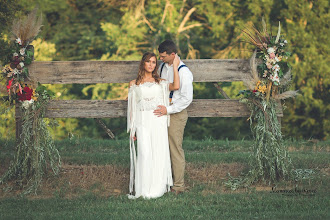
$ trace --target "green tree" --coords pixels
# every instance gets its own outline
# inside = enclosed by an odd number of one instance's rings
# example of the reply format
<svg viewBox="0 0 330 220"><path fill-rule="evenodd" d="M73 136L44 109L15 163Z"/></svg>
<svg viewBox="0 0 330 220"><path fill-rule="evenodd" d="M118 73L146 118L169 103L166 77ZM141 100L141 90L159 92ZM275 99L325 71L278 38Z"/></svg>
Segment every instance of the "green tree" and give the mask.
<svg viewBox="0 0 330 220"><path fill-rule="evenodd" d="M145 51L157 52L158 44L166 39L173 39L179 47L180 56L184 59L221 59L250 58L253 48L241 39L241 29L247 24L254 23L259 28L263 16L269 26L277 30L278 21L281 21L282 31L289 43L293 55L291 59L293 75L292 87L300 90L301 96L287 102L283 124L284 135L300 138L316 138L325 139L329 138L329 76L328 40L329 30L329 3L325 0L314 1L308 0L301 1L243 0L217 1L195 0L167 0L161 1L127 0L122 1L108 0L22 0L18 2L1 0L1 10L5 12L0 15L2 31L0 37L0 45L8 37L9 23L15 15L23 14L38 5L44 17L44 26L40 36L50 46L55 44L56 54L46 55L46 51L50 48L43 43L43 49L39 52L55 60L138 60ZM192 137L240 138L251 136L246 118L236 119L191 118L188 122L186 135ZM58 93L58 99L125 99L127 84L114 84L74 85L54 85L48 86ZM97 137L105 137L103 130L91 119L60 119L60 123L63 127L56 128L57 137L65 137L69 134ZM223 98L211 83L195 83L194 98ZM121 136L125 136L125 119L107 119L106 123ZM222 87L231 98L235 98L236 93L244 87L240 81L233 83L221 83ZM240 136L232 136L233 133L240 133ZM6 53L1 49L0 55Z"/></svg>
<svg viewBox="0 0 330 220"><path fill-rule="evenodd" d="M21 6L17 1L9 0L0 0L0 31L1 29L0 36L0 70L2 70L2 65L6 65L8 55L10 54L10 30L11 26L16 14L21 10ZM5 103L1 103L0 110L2 112L7 112L4 114L0 114L0 137L9 138L13 138L15 134L14 110L7 111L8 107ZM2 76L0 76L0 81L1 85L0 96L6 95L6 88L4 84L4 80L2 80Z"/></svg>
<svg viewBox="0 0 330 220"><path fill-rule="evenodd" d="M284 134L299 138L307 138L328 139L330 134L330 98L329 87L330 81L329 76L330 70L329 63L329 41L328 37L330 33L329 28L329 1L324 0L316 1L291 1L285 0L286 8L280 12L284 22L285 32L291 47L293 54L291 61L293 69L293 88L299 90L301 95L292 100L287 103L288 108L285 112L284 123Z"/></svg>
<svg viewBox="0 0 330 220"><path fill-rule="evenodd" d="M0 36L0 49L1 47L0 54L0 66L6 64L4 63L7 58L9 51L9 46L10 42L9 38L11 37L10 35L10 31L11 25L14 19L15 19L15 15L21 8L18 2L13 0L0 0L0 6L1 4L0 11L0 31L1 29Z"/></svg>

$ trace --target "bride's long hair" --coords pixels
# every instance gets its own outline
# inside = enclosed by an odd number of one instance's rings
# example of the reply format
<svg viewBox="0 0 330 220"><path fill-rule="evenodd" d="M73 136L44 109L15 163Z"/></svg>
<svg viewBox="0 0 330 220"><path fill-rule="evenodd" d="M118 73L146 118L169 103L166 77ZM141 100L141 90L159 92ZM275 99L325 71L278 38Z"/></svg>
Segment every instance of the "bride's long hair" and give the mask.
<svg viewBox="0 0 330 220"><path fill-rule="evenodd" d="M155 80L156 83L159 83L160 79L160 77L157 72L158 68L158 63L156 54L155 54L151 52L146 52L142 57L141 61L140 62L138 75L136 81L136 85L139 85L142 81L145 75L145 62L147 62L151 57L155 57L156 59L156 64L155 68L152 72L152 76Z"/></svg>

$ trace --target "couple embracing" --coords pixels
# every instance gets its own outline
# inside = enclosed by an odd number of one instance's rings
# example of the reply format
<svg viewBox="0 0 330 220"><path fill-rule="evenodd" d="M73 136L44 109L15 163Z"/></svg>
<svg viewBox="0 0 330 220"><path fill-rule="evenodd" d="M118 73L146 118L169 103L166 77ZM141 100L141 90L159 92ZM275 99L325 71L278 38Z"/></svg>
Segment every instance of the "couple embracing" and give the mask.
<svg viewBox="0 0 330 220"><path fill-rule="evenodd" d="M131 163L130 170L129 198L135 199L141 197L149 199L160 197L167 192L172 191L177 194L184 191L184 179L185 159L182 145L184 130L188 117L186 109L192 101L193 97L193 76L191 72L178 57L176 45L171 40L166 40L159 45L158 49L160 58L164 62L158 67L156 54L148 52L144 54L140 63L139 70L137 78L129 83L128 105L127 118L127 128L130 133L130 159ZM136 149L135 144L134 140L138 140Z"/></svg>

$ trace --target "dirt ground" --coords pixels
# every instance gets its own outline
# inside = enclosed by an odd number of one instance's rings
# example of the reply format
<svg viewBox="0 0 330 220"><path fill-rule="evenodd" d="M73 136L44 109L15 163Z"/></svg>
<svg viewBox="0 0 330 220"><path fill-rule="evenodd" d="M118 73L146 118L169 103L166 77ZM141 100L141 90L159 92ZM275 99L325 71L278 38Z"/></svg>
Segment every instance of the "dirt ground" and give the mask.
<svg viewBox="0 0 330 220"><path fill-rule="evenodd" d="M32 199L43 198L60 197L67 198L73 198L88 192L92 192L100 196L113 196L128 193L129 175L129 168L118 167L111 165L100 166L92 165L75 165L63 164L59 176L55 177L49 177L44 180L37 196L33 194L27 196ZM209 186L219 188L216 190L226 191L222 185L221 182L227 178L228 173L235 177L240 175L244 168L242 164L235 163L225 164L218 164L202 166L193 165L188 163L186 166L186 184L187 190L192 189L197 184L205 184ZM13 182L4 185L0 185L0 198L17 196L23 191ZM4 173L7 168L2 166L0 169L0 176ZM6 192L5 188L11 188L12 190Z"/></svg>
<svg viewBox="0 0 330 220"><path fill-rule="evenodd" d="M78 165L62 164L61 171L58 176L51 176L44 179L36 196L34 193L25 196L30 199L39 199L59 197L62 198L74 198L88 193L92 193L101 197L106 197L128 194L129 174L129 168L125 168L112 165L99 166L95 165ZM246 191L249 189L241 189L233 191L225 187L224 183L228 178L228 172L233 177L237 177L246 171L243 164L235 163L210 164L204 165L198 165L187 162L185 175L186 191L193 190L195 186L199 186L204 185L203 189L201 193L206 195L217 193L237 193ZM13 181L0 186L0 199L18 196L22 194L22 189ZM253 186L255 191L272 191L272 187L266 184L254 184ZM330 176L330 168L323 168L319 170L322 175ZM0 166L0 176L2 176L8 168L8 166ZM2 163L1 165L6 164L10 163Z"/></svg>

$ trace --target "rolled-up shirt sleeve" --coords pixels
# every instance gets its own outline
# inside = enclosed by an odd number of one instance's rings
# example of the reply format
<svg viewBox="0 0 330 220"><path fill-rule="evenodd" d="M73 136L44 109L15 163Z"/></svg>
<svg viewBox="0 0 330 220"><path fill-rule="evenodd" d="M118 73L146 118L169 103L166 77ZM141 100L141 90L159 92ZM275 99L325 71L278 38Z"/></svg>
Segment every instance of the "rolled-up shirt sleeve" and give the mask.
<svg viewBox="0 0 330 220"><path fill-rule="evenodd" d="M180 79L180 89L176 91L174 91L174 93L172 101L173 104L167 107L167 114L172 114L180 112L185 109L189 106L193 99L193 76L190 70L189 69L184 67L179 73Z"/></svg>

